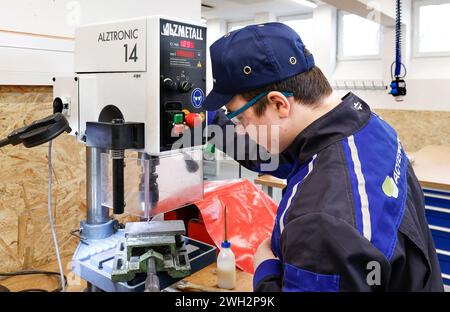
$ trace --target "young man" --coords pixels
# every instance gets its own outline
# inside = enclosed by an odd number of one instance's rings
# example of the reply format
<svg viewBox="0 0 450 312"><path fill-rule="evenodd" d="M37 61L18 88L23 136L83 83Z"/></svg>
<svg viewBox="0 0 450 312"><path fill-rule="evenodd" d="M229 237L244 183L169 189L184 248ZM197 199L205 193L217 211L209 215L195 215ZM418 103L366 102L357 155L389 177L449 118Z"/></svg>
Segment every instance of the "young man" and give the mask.
<svg viewBox="0 0 450 312"><path fill-rule="evenodd" d="M255 255L254 291L443 291L443 286L438 259L424 213L424 201L421 189L395 131L379 117L373 113L365 102L351 92L341 99L335 97L329 84L294 30L280 23L268 23L244 28L225 35L210 46L214 86L203 105L210 111L215 111L226 105L227 115L221 109L213 122L225 129L225 125L234 125L246 134L247 143L253 140L260 145L258 149L269 151L272 157L279 157L280 165L271 173L288 180L278 209L272 237L262 243ZM257 158L251 159L252 150L231 152L247 168L260 172L263 161ZM223 150L228 140L235 141L241 135L235 132L227 134L222 142L214 142ZM267 127L267 135L262 131L250 131L256 127Z"/></svg>

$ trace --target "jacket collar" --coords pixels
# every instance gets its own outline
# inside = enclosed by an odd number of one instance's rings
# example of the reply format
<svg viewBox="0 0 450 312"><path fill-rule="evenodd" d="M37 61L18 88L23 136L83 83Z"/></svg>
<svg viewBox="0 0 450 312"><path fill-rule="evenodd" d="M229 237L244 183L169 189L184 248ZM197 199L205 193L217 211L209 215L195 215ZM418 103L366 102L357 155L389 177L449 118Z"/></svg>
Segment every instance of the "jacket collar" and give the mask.
<svg viewBox="0 0 450 312"><path fill-rule="evenodd" d="M363 101L352 93L350 92L341 99L341 103L330 111L313 122L298 135L285 151L293 159L298 159L300 166L308 160L314 155L326 147L347 137L356 132L360 129L369 121L371 113L370 107Z"/></svg>

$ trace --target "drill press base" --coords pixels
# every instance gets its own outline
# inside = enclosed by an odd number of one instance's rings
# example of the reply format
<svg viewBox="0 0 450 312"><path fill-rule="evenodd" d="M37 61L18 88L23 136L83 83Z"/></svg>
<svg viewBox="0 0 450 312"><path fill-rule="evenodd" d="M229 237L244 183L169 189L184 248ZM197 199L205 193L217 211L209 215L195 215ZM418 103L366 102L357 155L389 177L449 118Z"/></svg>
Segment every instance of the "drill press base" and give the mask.
<svg viewBox="0 0 450 312"><path fill-rule="evenodd" d="M109 292L139 292L144 290L146 274L137 275L136 278L129 282L112 282L111 275L117 244L124 238L125 230L117 230L119 231L107 238L98 240L85 240L78 245L72 260L72 268L73 272L97 288ZM191 274L196 272L216 261L216 249L215 247L187 237L183 237L190 262L191 270ZM170 277L167 273L161 271L158 275L161 289L168 287L180 279Z"/></svg>

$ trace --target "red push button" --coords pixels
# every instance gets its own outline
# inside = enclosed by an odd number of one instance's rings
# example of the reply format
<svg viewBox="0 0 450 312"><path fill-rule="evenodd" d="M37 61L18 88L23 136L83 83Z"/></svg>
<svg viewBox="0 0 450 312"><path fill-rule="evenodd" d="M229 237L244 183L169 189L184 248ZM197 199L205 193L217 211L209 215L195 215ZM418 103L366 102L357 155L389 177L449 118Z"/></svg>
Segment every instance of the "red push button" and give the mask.
<svg viewBox="0 0 450 312"><path fill-rule="evenodd" d="M202 123L202 118L200 114L196 113L189 113L185 118L186 124L191 128L193 128L201 125Z"/></svg>

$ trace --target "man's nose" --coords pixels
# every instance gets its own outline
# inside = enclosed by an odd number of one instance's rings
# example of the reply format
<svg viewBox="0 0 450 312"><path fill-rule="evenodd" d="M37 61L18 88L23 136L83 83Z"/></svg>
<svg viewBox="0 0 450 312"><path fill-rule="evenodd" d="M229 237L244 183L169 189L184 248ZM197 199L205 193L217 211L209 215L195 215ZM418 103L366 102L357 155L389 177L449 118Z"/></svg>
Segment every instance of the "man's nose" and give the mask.
<svg viewBox="0 0 450 312"><path fill-rule="evenodd" d="M235 129L237 134L239 135L243 135L247 133L246 132L245 127L241 124L237 124L239 125L236 125Z"/></svg>

